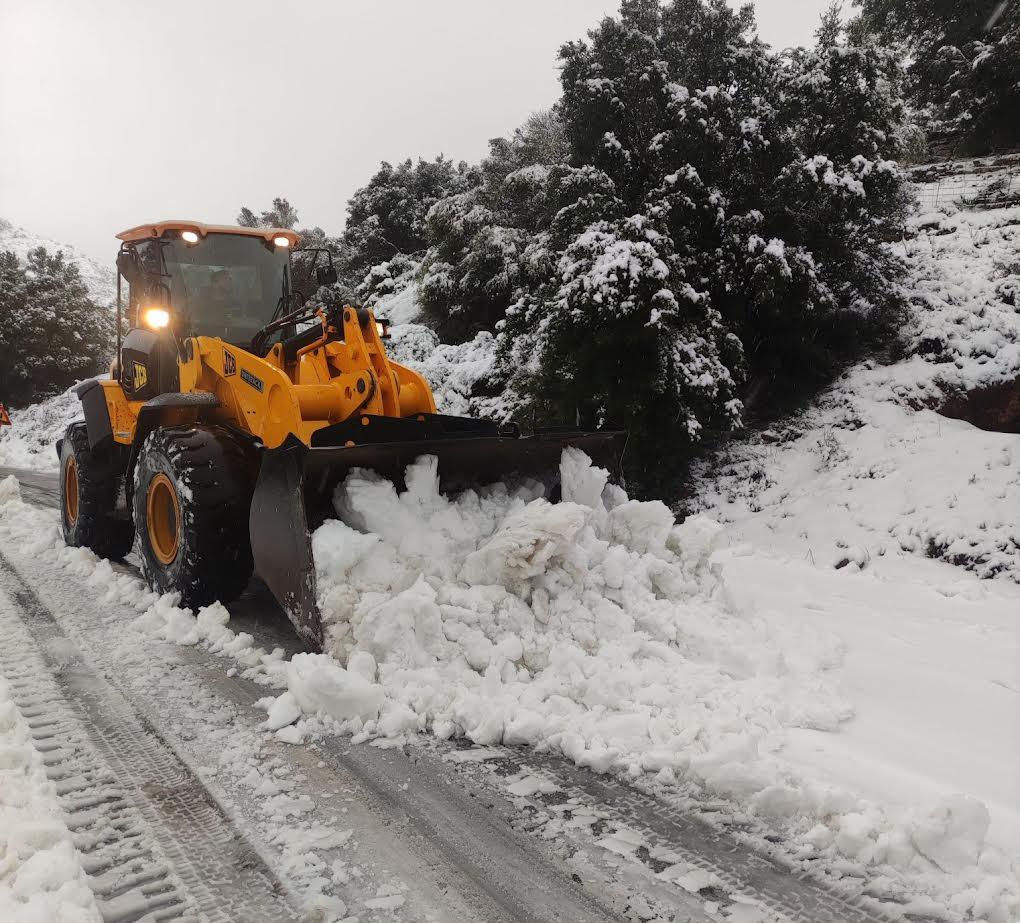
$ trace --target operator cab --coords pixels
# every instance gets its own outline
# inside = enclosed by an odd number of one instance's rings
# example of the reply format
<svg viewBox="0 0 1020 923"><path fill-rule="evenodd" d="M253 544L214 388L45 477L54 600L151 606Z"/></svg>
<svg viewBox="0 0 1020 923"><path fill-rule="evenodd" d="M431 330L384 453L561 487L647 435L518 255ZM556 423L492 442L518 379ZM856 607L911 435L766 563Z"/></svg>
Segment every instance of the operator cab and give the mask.
<svg viewBox="0 0 1020 923"><path fill-rule="evenodd" d="M258 331L286 310L293 293L290 275L290 252L300 239L294 231L279 228L261 229L205 225L193 222L168 221L127 230L117 237L123 241L117 267L129 283L128 304L132 326L158 332L166 327L178 338L207 335L246 349Z"/></svg>

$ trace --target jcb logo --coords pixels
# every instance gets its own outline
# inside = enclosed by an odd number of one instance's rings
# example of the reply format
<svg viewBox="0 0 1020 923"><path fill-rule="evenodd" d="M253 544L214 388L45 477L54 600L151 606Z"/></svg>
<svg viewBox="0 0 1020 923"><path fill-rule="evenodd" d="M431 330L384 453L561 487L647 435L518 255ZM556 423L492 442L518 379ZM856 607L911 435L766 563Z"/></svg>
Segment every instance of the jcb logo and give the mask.
<svg viewBox="0 0 1020 923"><path fill-rule="evenodd" d="M228 351L224 349L224 375L229 376L236 373L236 361L234 355Z"/></svg>
<svg viewBox="0 0 1020 923"><path fill-rule="evenodd" d="M133 368L134 375L133 377L135 390L140 390L146 386L147 382L147 368L142 364L135 361Z"/></svg>

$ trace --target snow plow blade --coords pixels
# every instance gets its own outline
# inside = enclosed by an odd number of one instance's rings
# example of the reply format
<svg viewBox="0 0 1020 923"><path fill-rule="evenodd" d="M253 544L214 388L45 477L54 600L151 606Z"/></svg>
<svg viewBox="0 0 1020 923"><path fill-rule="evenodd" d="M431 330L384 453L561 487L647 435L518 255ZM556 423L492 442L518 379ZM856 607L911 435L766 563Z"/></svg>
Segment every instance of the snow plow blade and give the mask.
<svg viewBox="0 0 1020 923"><path fill-rule="evenodd" d="M379 436L414 434L417 438L344 446L345 437L356 433L363 438L372 425L354 431L346 423L316 433L310 448L292 436L278 448L265 450L250 512L250 535L255 567L308 646L321 650L324 632L317 601L311 534L324 520L336 517L332 507L332 493L352 469L369 469L403 487L404 469L424 454L438 457L442 491L451 492L517 478L532 478L552 484L558 481L558 468L562 449L573 446L584 451L618 483L622 478L622 459L627 436L624 432L543 431L527 437L502 429L490 421L426 415L413 421L369 417ZM339 445L321 444L342 439Z"/></svg>

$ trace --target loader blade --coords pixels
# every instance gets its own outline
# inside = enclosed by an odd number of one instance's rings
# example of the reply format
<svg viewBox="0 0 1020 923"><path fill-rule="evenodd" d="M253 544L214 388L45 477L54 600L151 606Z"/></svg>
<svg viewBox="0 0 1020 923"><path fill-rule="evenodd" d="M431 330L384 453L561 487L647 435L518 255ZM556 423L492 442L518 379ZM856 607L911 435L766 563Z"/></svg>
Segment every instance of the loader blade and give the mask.
<svg viewBox="0 0 1020 923"><path fill-rule="evenodd" d="M250 515L251 544L256 569L287 614L303 641L316 650L323 646L323 628L317 600L311 533L325 520L336 516L332 508L332 493L353 469L370 469L402 488L405 469L423 454L438 457L441 490L451 492L517 478L534 478L551 483L557 479L561 450L573 446L586 452L595 464L608 470L613 481L622 479L622 459L627 434L620 432L544 432L526 437L492 435L433 438L350 446L308 447L292 436L280 448L264 450Z"/></svg>

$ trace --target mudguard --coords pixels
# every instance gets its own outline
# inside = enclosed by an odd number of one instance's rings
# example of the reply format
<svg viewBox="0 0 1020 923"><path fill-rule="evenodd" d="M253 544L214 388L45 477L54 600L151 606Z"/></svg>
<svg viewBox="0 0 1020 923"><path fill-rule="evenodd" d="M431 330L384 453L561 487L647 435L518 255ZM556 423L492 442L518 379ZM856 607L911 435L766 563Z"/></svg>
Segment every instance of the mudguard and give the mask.
<svg viewBox="0 0 1020 923"><path fill-rule="evenodd" d="M81 402L86 424L90 450L108 441L112 441L113 437L112 423L104 392L99 379L92 379L81 383L73 389L79 398Z"/></svg>

